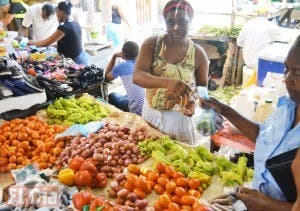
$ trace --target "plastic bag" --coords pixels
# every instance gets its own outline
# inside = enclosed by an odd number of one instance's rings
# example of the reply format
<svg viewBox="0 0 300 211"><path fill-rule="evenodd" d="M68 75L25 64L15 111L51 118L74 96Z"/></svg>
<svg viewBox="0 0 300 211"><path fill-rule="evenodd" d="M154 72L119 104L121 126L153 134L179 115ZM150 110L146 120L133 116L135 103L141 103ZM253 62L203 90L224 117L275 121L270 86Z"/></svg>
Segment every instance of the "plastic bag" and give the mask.
<svg viewBox="0 0 300 211"><path fill-rule="evenodd" d="M198 119L197 125L196 127L199 132L202 136L209 136L215 134L217 131L222 129L223 127L223 117L212 109L203 109L203 110L201 114ZM198 86L197 89L199 96L200 97L205 99L209 99L209 97L207 87L203 86Z"/></svg>
<svg viewBox="0 0 300 211"><path fill-rule="evenodd" d="M223 118L220 114L216 113L213 109L209 109L207 110L203 110L203 111L199 117L198 120L197 127L196 127L199 133L204 136L209 136L215 134L217 131L222 129L223 127Z"/></svg>

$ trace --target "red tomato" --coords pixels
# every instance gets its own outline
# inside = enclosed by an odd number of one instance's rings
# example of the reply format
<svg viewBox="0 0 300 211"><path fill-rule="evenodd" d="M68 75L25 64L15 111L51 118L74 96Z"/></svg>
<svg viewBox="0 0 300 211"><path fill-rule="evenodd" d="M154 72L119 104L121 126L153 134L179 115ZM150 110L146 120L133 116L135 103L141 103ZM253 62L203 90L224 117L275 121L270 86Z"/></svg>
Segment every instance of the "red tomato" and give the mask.
<svg viewBox="0 0 300 211"><path fill-rule="evenodd" d="M194 178L190 179L188 182L188 186L189 184L190 189L197 189L200 185L200 180L196 179L192 179Z"/></svg>
<svg viewBox="0 0 300 211"><path fill-rule="evenodd" d="M155 210L156 211L162 211L163 209L163 208L160 204L158 200L156 203L155 201L155 204L153 206Z"/></svg>
<svg viewBox="0 0 300 211"><path fill-rule="evenodd" d="M92 181L92 177L89 171L86 170L82 171L76 172L74 180L75 184L81 186L89 185L90 186Z"/></svg>
<svg viewBox="0 0 300 211"><path fill-rule="evenodd" d="M91 202L92 196L91 192L86 190L83 191L79 193L82 195L82 196L86 204L89 204Z"/></svg>
<svg viewBox="0 0 300 211"><path fill-rule="evenodd" d="M171 199L172 201L173 202L174 202L179 205L181 204L181 198L179 196L175 195L173 195Z"/></svg>
<svg viewBox="0 0 300 211"><path fill-rule="evenodd" d="M80 157L78 157L71 159L71 160L69 164L69 167L73 170L75 171L79 171L81 166L84 161L84 159Z"/></svg>
<svg viewBox="0 0 300 211"><path fill-rule="evenodd" d="M171 202L170 204L169 202L168 210L175 211L180 211L180 209L179 205L173 202Z"/></svg>
<svg viewBox="0 0 300 211"><path fill-rule="evenodd" d="M166 191L171 194L174 192L175 192L176 184L175 182L171 181L167 183L165 187L166 187Z"/></svg>
<svg viewBox="0 0 300 211"><path fill-rule="evenodd" d="M155 182L156 182L159 177L159 174L158 173L153 171L154 172L149 172L148 177L147 175L148 180Z"/></svg>
<svg viewBox="0 0 300 211"><path fill-rule="evenodd" d="M160 162L156 164L156 168L160 173L164 173L165 172L166 164Z"/></svg>
<svg viewBox="0 0 300 211"><path fill-rule="evenodd" d="M187 194L184 188L182 187L176 187L175 190L175 194L180 197L181 197Z"/></svg>
<svg viewBox="0 0 300 211"><path fill-rule="evenodd" d="M185 195L181 197L181 202L183 205L187 205L191 206L195 203L197 199L193 196L187 195Z"/></svg>
<svg viewBox="0 0 300 211"><path fill-rule="evenodd" d="M155 192L160 195L164 193L165 190L164 187L160 186L161 185L156 184L154 187Z"/></svg>
<svg viewBox="0 0 300 211"><path fill-rule="evenodd" d="M97 173L95 178L94 179L93 183L94 182L96 187L103 188L107 185L107 178L105 173Z"/></svg>
<svg viewBox="0 0 300 211"><path fill-rule="evenodd" d="M159 196L159 204L164 208L168 208L168 207L171 202L171 200L167 194L163 194Z"/></svg>
<svg viewBox="0 0 300 211"><path fill-rule="evenodd" d="M84 171L85 170L89 171L91 175L96 175L97 173L97 168L96 168L94 163L90 161L84 161L81 166L80 169L80 171Z"/></svg>
<svg viewBox="0 0 300 211"><path fill-rule="evenodd" d="M182 187L184 187L188 185L189 183L188 184L188 179L184 178L180 178L176 179L176 185Z"/></svg>
<svg viewBox="0 0 300 211"><path fill-rule="evenodd" d="M176 171L175 170L172 166L166 166L165 171L166 174L171 178L173 178L173 174L174 175Z"/></svg>
<svg viewBox="0 0 300 211"><path fill-rule="evenodd" d="M79 210L82 210L83 206L90 203L91 200L91 196L90 192L86 191L81 192L83 193L75 193L72 198L72 201L75 208Z"/></svg>
<svg viewBox="0 0 300 211"><path fill-rule="evenodd" d="M165 178L158 178L157 183L158 184L163 187L165 187L168 182L169 182L169 180Z"/></svg>

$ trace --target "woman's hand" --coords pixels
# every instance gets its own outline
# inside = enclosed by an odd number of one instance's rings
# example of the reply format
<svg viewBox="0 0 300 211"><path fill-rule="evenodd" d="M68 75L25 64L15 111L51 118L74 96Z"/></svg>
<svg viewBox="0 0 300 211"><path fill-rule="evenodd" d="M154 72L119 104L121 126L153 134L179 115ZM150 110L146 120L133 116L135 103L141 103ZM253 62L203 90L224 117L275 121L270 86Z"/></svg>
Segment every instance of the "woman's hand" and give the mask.
<svg viewBox="0 0 300 211"><path fill-rule="evenodd" d="M28 45L35 45L35 42L33 40L29 40L28 43Z"/></svg>
<svg viewBox="0 0 300 211"><path fill-rule="evenodd" d="M236 194L236 198L242 200L245 205L246 206L248 211L262 211L269 210L276 211L287 210L291 210L292 206L292 204L288 202L282 201L272 198L257 190L243 187L240 187L237 192Z"/></svg>
<svg viewBox="0 0 300 211"><path fill-rule="evenodd" d="M176 98L181 98L189 96L191 94L192 90L188 84L180 80L175 79L171 79L167 81L167 88L170 92L174 94Z"/></svg>
<svg viewBox="0 0 300 211"><path fill-rule="evenodd" d="M200 99L200 107L207 109L211 109L210 108L214 109L217 113L222 114L224 108L224 104L223 104L214 98L207 99L201 98Z"/></svg>
<svg viewBox="0 0 300 211"><path fill-rule="evenodd" d="M244 187L240 187L237 192L236 195L237 199L241 199L249 211L269 210L268 209L268 204L271 203L272 203L272 199L261 192L257 190L253 189L246 188Z"/></svg>
<svg viewBox="0 0 300 211"><path fill-rule="evenodd" d="M184 106L183 114L186 116L190 117L194 114L195 110L195 101L194 97L185 97L188 98L187 102Z"/></svg>

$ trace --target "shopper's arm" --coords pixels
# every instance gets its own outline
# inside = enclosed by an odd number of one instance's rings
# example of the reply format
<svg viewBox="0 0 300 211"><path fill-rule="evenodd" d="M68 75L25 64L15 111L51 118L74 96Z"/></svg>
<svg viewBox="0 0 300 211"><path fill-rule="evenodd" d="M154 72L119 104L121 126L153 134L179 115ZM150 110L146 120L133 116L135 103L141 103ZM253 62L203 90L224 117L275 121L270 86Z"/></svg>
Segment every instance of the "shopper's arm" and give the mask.
<svg viewBox="0 0 300 211"><path fill-rule="evenodd" d="M116 60L119 56L121 58L123 56L122 52L117 53L113 54L113 55L105 71L105 80L108 82L112 81L113 79L114 81L114 78L112 74L113 67L115 66Z"/></svg>
<svg viewBox="0 0 300 211"><path fill-rule="evenodd" d="M121 6L119 5L117 5L117 9L120 16L124 22L125 22L129 29L131 29L131 24L130 26L129 22L124 14L124 13Z"/></svg>
<svg viewBox="0 0 300 211"><path fill-rule="evenodd" d="M10 23L12 23L10 22L14 19L14 15L9 13L6 13L2 19L1 18L1 22L2 22L4 26L6 26Z"/></svg>
<svg viewBox="0 0 300 211"><path fill-rule="evenodd" d="M259 126L257 123L250 120L246 118L229 106L222 103L215 99L212 98L208 100L202 99L201 98L201 103L202 101L204 107L210 107L214 109L219 113L225 117L236 127L240 130L242 134L249 138L251 141L255 142L257 137L259 133Z"/></svg>
<svg viewBox="0 0 300 211"><path fill-rule="evenodd" d="M22 37L27 35L27 28L22 25L21 25L18 31L18 37Z"/></svg>
<svg viewBox="0 0 300 211"><path fill-rule="evenodd" d="M33 45L41 47L48 46L62 39L65 35L65 33L60 30L56 30L51 36L44 40L38 41L30 40L28 44L31 45Z"/></svg>

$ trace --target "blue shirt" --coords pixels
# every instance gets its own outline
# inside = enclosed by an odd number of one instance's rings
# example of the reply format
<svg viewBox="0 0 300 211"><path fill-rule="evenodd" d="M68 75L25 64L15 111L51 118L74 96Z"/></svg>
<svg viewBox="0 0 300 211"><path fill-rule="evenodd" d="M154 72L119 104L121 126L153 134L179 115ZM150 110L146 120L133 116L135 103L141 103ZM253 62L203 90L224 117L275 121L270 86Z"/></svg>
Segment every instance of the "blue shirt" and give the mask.
<svg viewBox="0 0 300 211"><path fill-rule="evenodd" d="M114 67L112 71L112 75L114 78L120 77L126 91L129 103L128 105L129 109L130 112L135 113L141 115L143 103L144 103L144 98L145 96L144 89L136 85L132 82L133 70L134 70L135 60L126 60L126 61L119 64Z"/></svg>
<svg viewBox="0 0 300 211"><path fill-rule="evenodd" d="M268 170L265 168L265 164L266 160L277 155L285 152L291 150L300 146L300 123L295 127L291 129L293 123L295 118L296 103L288 99L286 104L280 107L263 123L259 127L259 134L256 140L256 146L254 156L254 162L255 168L253 184L254 188L259 190L269 196L276 199L285 201L287 200L281 191L279 187Z"/></svg>

